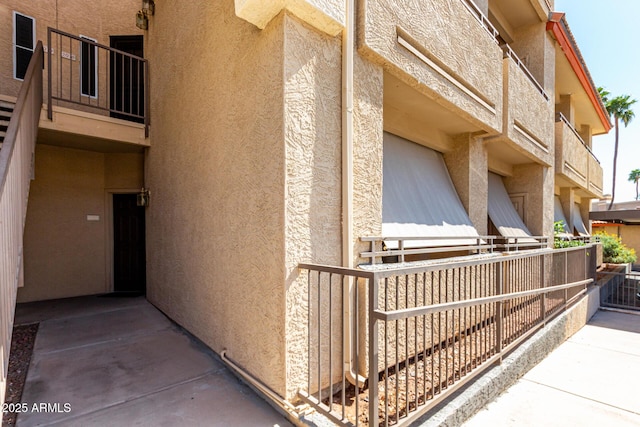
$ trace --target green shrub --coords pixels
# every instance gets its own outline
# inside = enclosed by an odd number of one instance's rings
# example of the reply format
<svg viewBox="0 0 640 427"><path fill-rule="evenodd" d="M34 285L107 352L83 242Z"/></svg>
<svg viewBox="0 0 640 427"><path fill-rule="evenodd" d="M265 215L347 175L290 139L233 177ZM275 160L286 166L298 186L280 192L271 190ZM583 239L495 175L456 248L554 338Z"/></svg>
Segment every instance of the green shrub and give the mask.
<svg viewBox="0 0 640 427"><path fill-rule="evenodd" d="M583 241L579 240L567 240L563 239L560 235L565 233L564 224L563 219L558 221L554 222L554 248L558 249L559 248L563 248L583 246L586 244Z"/></svg>
<svg viewBox="0 0 640 427"><path fill-rule="evenodd" d="M634 249L630 248L623 244L620 238L616 236L604 233L598 233L603 249L603 261L607 263L614 263L618 264L633 263L637 261L637 257Z"/></svg>

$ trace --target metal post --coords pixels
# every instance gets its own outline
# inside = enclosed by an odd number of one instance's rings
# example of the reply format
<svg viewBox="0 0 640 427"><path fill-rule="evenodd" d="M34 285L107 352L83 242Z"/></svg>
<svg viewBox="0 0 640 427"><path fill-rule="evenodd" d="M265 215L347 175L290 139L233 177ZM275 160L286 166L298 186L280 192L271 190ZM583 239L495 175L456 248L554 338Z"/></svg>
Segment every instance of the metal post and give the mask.
<svg viewBox="0 0 640 427"><path fill-rule="evenodd" d="M496 343L497 347L496 350L500 356L499 361L502 362L503 333L503 302L499 301L497 304L497 309L496 330L497 336ZM497 278L497 287L496 291L497 295L502 295L504 291L503 261L496 264L497 270L496 274Z"/></svg>
<svg viewBox="0 0 640 427"><path fill-rule="evenodd" d="M47 31L48 55L47 64L48 62L47 79L48 83L47 106L48 112L47 110L48 119L52 121L52 58L52 45L51 43L52 39L51 35L53 30L49 27Z"/></svg>
<svg viewBox="0 0 640 427"><path fill-rule="evenodd" d="M378 377L377 373L378 367L378 319L374 317L374 311L378 309L378 279L376 274L368 283L369 289L369 310L368 314L369 320L369 371L368 375L369 389L369 425L373 427L378 427ZM387 338L385 335L385 342Z"/></svg>

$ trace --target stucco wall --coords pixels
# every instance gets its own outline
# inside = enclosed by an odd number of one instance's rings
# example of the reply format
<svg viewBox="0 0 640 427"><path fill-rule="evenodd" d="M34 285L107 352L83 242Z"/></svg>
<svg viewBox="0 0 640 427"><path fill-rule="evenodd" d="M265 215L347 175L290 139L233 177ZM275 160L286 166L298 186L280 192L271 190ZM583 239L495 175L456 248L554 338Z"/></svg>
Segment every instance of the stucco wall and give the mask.
<svg viewBox="0 0 640 427"><path fill-rule="evenodd" d="M109 154L37 144L35 156L35 180L31 182L24 241L25 286L19 289L17 301L22 302L102 293L110 291L108 256L107 251L110 227L107 221L111 218L107 193L108 188L135 190L142 186L142 154ZM87 215L99 215L99 221L87 221Z"/></svg>
<svg viewBox="0 0 640 427"><path fill-rule="evenodd" d="M43 40L43 45L47 46L47 27L53 27L77 36L81 35L96 39L100 43L109 45L109 35L127 35L144 34L135 25L135 16L140 7L140 0L97 0L89 3L83 0L37 0L33 1L13 0L4 0L0 5L0 47L1 57L7 59L0 62L0 94L16 96L22 81L13 79L13 10L36 19L36 40ZM58 57L61 52L69 49L59 49L53 53ZM46 89L47 82L46 77L44 83ZM47 59L45 55L45 64Z"/></svg>
<svg viewBox="0 0 640 427"><path fill-rule="evenodd" d="M228 350L227 355L278 392L284 394L285 384L285 184L285 161L283 101L285 76L283 71L284 17L279 15L263 31L235 16L233 0L212 2L156 2L156 15L150 19L147 50L150 61L151 88L152 146L148 154L148 185L151 189L152 201L147 211L147 298L216 351Z"/></svg>
<svg viewBox="0 0 640 427"><path fill-rule="evenodd" d="M333 265L341 265L341 38L331 38L301 23L295 18L287 16L285 20L284 98L285 154L286 159L285 204L286 223L285 234L287 288L286 299L287 311L286 328L287 350L287 396L292 398L307 377L308 317L307 284L304 276L298 277L297 265L302 262L309 262Z"/></svg>
<svg viewBox="0 0 640 427"><path fill-rule="evenodd" d="M502 51L494 40L459 0L441 0L433 2L409 2L398 8L393 0L372 0L360 3L359 26L358 32L360 49L364 55L421 92L485 130L494 133L502 130ZM430 66L397 42L399 32L409 41L413 47L436 66ZM489 107L477 101L460 87L483 99Z"/></svg>
<svg viewBox="0 0 640 427"><path fill-rule="evenodd" d="M513 168L513 176L504 178L505 188L509 194L518 193L525 193L525 215L524 222L533 235L540 236L553 236L554 202L554 176L552 168L536 164L526 164L524 165L518 165ZM553 239L549 239L551 245Z"/></svg>

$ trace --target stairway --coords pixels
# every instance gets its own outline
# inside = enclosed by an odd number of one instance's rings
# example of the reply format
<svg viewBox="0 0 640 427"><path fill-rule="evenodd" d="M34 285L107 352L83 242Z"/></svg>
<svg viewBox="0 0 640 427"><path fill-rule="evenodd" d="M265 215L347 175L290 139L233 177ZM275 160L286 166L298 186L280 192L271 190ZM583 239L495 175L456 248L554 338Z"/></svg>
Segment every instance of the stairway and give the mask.
<svg viewBox="0 0 640 427"><path fill-rule="evenodd" d="M0 149L5 138L9 123L15 104L11 102L0 100Z"/></svg>

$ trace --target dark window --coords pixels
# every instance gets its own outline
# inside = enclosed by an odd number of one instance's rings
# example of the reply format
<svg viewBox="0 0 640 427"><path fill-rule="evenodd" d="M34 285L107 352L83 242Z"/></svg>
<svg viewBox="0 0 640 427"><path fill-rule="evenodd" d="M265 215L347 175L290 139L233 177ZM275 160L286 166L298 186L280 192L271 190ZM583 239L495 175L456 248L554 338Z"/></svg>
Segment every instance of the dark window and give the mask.
<svg viewBox="0 0 640 427"><path fill-rule="evenodd" d="M97 97L97 47L89 43L81 42L81 91L82 95L93 97ZM92 41L96 41L86 37L81 38Z"/></svg>
<svg viewBox="0 0 640 427"><path fill-rule="evenodd" d="M35 23L34 19L24 15L14 12L14 78L23 80L34 49Z"/></svg>

